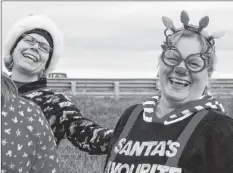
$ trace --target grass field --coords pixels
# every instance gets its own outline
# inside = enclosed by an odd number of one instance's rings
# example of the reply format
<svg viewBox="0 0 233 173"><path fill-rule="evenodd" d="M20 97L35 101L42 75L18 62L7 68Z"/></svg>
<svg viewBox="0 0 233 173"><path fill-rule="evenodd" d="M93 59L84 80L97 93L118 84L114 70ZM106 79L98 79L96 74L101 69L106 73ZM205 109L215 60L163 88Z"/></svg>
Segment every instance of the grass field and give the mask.
<svg viewBox="0 0 233 173"><path fill-rule="evenodd" d="M120 116L126 108L133 104L140 103L148 97L120 98L122 99L116 100L109 98L90 98L85 97L81 98L76 99L78 107L83 113L87 117L104 127L114 128ZM105 156L90 156L85 153L80 151L72 146L68 141L65 140L61 142L58 148L58 153L61 161L61 165L63 173L102 173L105 159ZM224 99L217 95L218 100L222 102L229 116L233 117L233 98Z"/></svg>

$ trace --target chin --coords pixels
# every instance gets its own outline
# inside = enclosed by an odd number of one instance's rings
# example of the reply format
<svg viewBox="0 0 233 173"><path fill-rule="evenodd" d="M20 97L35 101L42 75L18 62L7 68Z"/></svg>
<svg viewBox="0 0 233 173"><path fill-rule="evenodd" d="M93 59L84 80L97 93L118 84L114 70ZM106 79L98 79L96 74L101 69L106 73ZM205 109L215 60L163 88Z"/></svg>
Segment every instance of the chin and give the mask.
<svg viewBox="0 0 233 173"><path fill-rule="evenodd" d="M35 68L29 67L25 65L23 66L19 66L18 70L19 68L19 72L20 72L29 76L35 73Z"/></svg>
<svg viewBox="0 0 233 173"><path fill-rule="evenodd" d="M169 99L170 100L173 102L178 102L176 103L182 102L182 104L185 102L190 101L188 99L189 93L184 94L186 93L184 93L180 94L176 92L169 92L171 93L167 93L167 96Z"/></svg>
<svg viewBox="0 0 233 173"><path fill-rule="evenodd" d="M180 102L186 100L191 93L191 85L184 87L178 87L178 88L173 86L171 83L167 83L167 84L164 88L164 93L166 93L166 96L170 99L176 102Z"/></svg>
<svg viewBox="0 0 233 173"><path fill-rule="evenodd" d="M21 70L26 72L30 73L34 71L34 68L24 65L25 66L21 66Z"/></svg>

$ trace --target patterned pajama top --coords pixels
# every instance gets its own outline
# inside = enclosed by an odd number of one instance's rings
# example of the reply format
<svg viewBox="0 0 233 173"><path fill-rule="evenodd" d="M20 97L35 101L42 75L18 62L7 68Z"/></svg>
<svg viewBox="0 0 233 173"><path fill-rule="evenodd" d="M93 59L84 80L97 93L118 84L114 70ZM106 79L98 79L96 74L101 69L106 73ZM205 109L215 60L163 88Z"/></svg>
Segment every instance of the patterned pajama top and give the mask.
<svg viewBox="0 0 233 173"><path fill-rule="evenodd" d="M40 108L36 104L32 102L19 97L16 97L2 107L1 118L1 126L2 130L1 139L1 151L2 149L1 158L1 173L37 173L41 172L52 173L60 173L60 170L58 158L56 151L56 145L51 129Z"/></svg>
<svg viewBox="0 0 233 173"><path fill-rule="evenodd" d="M96 155L107 154L108 147L113 131L106 128L103 128L90 120L84 117L80 111L65 93L57 92L52 91L51 89L46 87L47 85L47 79L42 79L37 81L26 84L19 83L15 82L18 87L19 92L21 96L32 101L38 105L39 105L43 112L45 117L49 122L54 134L57 145L58 145L62 139L68 139L73 145L81 150L86 152L92 155Z"/></svg>

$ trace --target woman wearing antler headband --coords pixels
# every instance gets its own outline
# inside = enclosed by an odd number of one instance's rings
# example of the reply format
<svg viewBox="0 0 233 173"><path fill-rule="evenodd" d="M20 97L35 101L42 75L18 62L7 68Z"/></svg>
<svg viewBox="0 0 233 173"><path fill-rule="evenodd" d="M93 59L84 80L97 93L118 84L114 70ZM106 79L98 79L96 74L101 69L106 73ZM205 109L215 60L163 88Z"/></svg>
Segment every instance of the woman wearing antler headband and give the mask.
<svg viewBox="0 0 233 173"><path fill-rule="evenodd" d="M190 25L188 14L184 10L181 14L181 22L185 26L177 30L169 18L163 16L163 22L166 27L165 34L166 40L162 46L162 51L159 62L159 82L160 90L157 95L139 105L134 105L126 109L116 126L110 145L105 167L105 172L132 173L233 173L233 155L232 151L233 141L233 120L226 116L222 104L207 92L208 81L212 74L216 61L214 39L221 37L223 33L219 32L209 36L205 35L202 29L208 26L209 18L205 17L201 19L198 26Z"/></svg>

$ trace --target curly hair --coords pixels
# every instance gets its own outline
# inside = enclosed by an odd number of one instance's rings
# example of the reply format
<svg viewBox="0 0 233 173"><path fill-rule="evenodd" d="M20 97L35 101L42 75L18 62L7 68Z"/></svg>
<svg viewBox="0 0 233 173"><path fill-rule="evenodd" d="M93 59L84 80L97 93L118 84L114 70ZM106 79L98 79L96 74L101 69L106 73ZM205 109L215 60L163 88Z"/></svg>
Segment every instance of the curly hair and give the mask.
<svg viewBox="0 0 233 173"><path fill-rule="evenodd" d="M169 44L173 45L175 46L180 40L180 39L185 37L188 38L197 38L201 45L201 52L205 52L210 47L209 52L208 50L209 55L208 74L210 78L212 74L215 69L216 65L217 58L216 55L215 50L215 46L213 46L209 45L209 44L206 39L207 33L206 34L203 30L201 34L198 34L194 32L184 29L181 30L171 35L168 39ZM161 57L162 53L159 58L160 58L161 61Z"/></svg>

